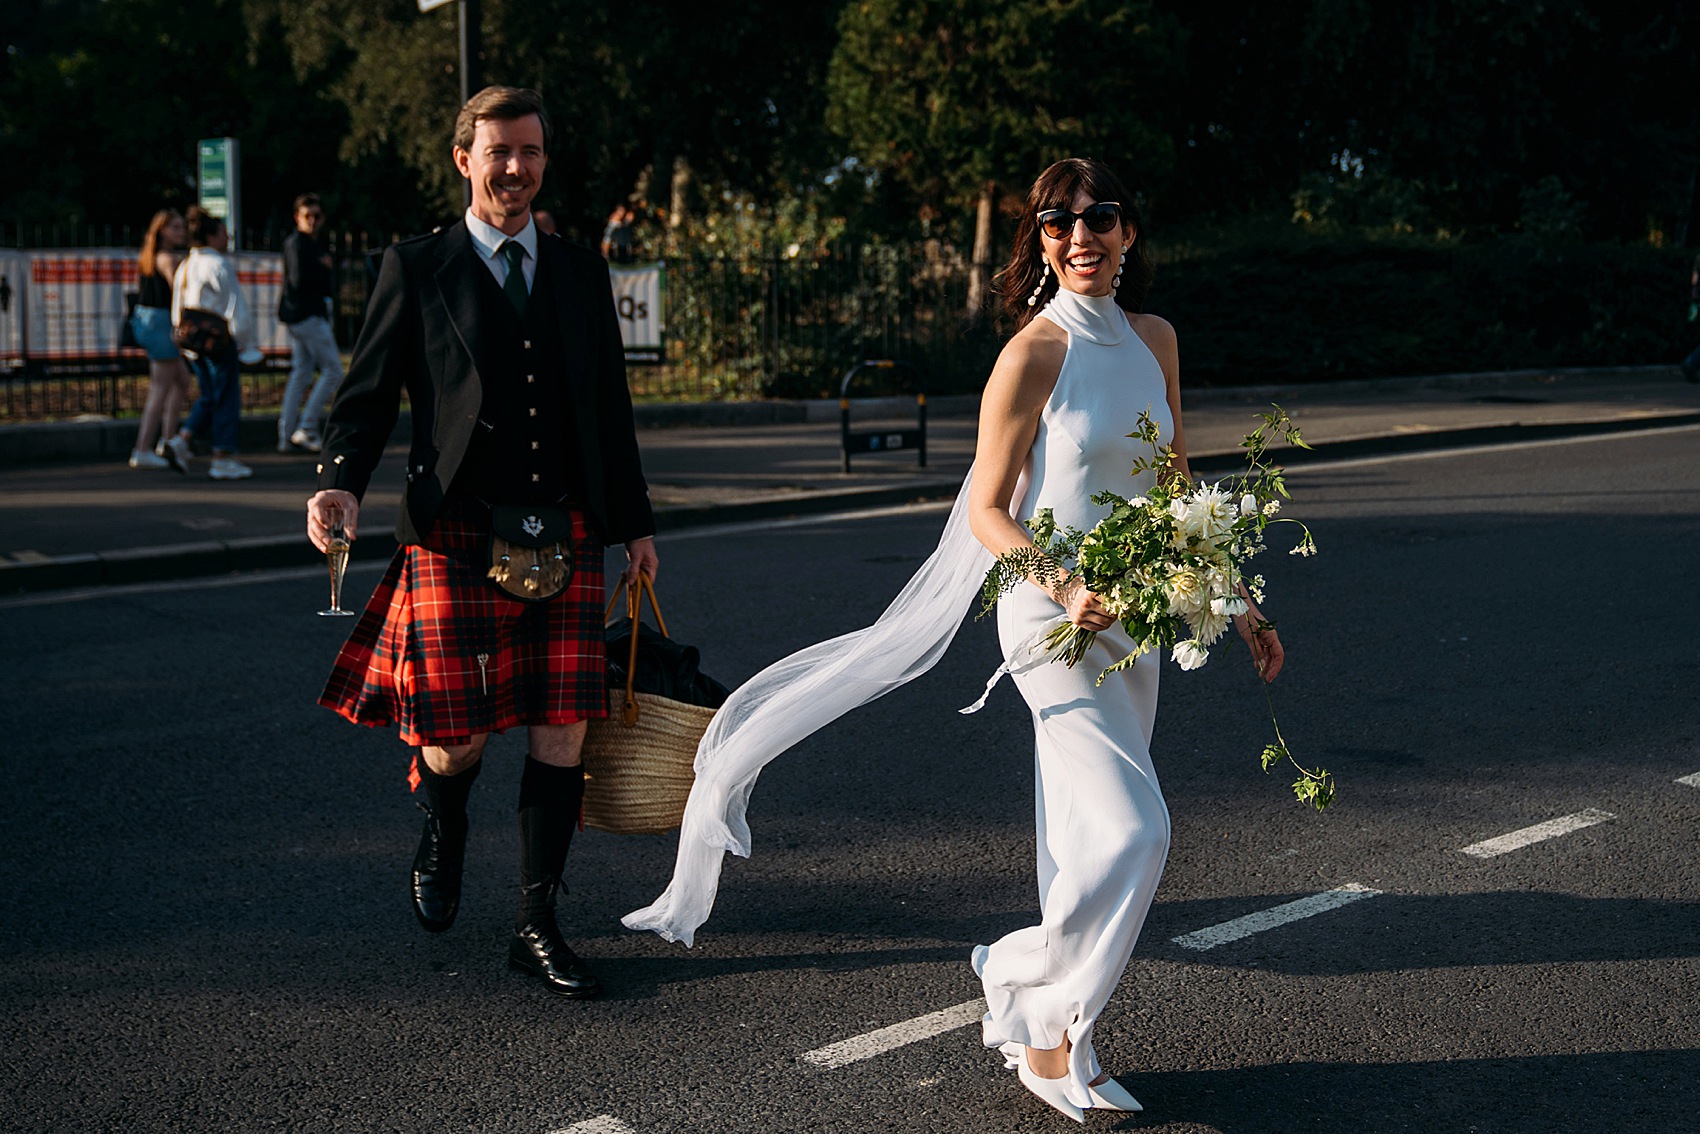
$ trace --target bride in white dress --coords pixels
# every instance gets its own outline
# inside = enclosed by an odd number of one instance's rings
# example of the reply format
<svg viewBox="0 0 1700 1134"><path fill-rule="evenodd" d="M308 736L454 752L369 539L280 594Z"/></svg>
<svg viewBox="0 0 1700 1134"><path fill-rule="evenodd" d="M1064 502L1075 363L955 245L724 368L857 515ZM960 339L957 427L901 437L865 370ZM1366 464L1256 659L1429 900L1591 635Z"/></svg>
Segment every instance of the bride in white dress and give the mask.
<svg viewBox="0 0 1700 1134"><path fill-rule="evenodd" d="M996 555L1033 542L1021 522L1049 506L1060 523L1088 529L1104 512L1089 497L1108 488L1130 496L1151 482L1129 477L1131 465L1150 452L1126 436L1149 411L1176 455L1176 475L1187 475L1173 328L1161 318L1138 313L1150 278L1129 193L1112 172L1096 162L1070 158L1047 169L1030 189L1010 263L1000 277L1006 305L1021 327L1002 352L984 392L975 462L933 554L873 626L807 648L768 667L734 692L701 741L672 881L658 900L623 921L688 945L712 908L725 852L748 855L751 837L744 810L764 764L822 726L930 669L948 646ZM1170 824L1148 749L1155 714L1159 657L1154 655L1096 685L1099 672L1129 649L1126 635L1084 587L1033 581L999 602L998 628L1008 671L1031 708L1036 729L1039 922L972 951L989 1006L982 1032L1034 1094L1077 1121L1085 1108L1137 1110L1140 1104L1097 1065L1091 1031L1129 960L1166 860ZM1102 636L1078 666L1067 668L1029 647L1063 617ZM1266 681L1282 665L1281 643L1253 606L1235 621Z"/></svg>
<svg viewBox="0 0 1700 1134"><path fill-rule="evenodd" d="M1001 1048L1030 1090L1076 1120L1083 1108L1138 1109L1137 1101L1099 1068L1091 1044L1092 1028L1128 962L1161 875L1169 843L1168 815L1149 751L1157 700L1160 654L1097 682L1099 673L1133 648L1125 631L1075 578L1064 584L1037 580L1005 597L998 606L999 635L1012 677L1032 712L1035 726L1040 923L973 950L973 963L986 991L985 1043ZM1130 478L1129 470L1150 448L1127 435L1148 412L1175 453L1177 475L1187 475L1174 328L1157 316L1138 314L1149 279L1128 192L1107 168L1072 158L1046 169L1029 193L1010 264L1001 278L1006 303L1022 328L1005 347L984 392L968 519L974 535L995 555L1033 543L1023 521L1050 507L1059 525L1088 530L1107 511L1090 500L1103 489L1130 496L1151 488L1155 473ZM1025 648L1063 617L1100 635L1084 659L1072 668L1030 654ZM1279 670L1283 653L1273 629L1253 632L1261 617L1254 607L1238 623L1266 680Z"/></svg>

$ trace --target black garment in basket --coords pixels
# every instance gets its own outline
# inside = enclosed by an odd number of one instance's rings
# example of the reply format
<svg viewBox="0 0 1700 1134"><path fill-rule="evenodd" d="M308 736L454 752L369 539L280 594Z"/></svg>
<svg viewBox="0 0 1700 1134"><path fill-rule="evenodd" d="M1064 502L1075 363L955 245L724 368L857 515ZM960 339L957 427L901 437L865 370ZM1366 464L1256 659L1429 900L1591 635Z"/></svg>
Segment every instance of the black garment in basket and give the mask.
<svg viewBox="0 0 1700 1134"><path fill-rule="evenodd" d="M644 623L639 622L637 659L633 685L635 691L657 695L687 704L718 709L731 693L723 684L700 672L700 652L696 647L682 644ZM623 689L626 682L626 660L631 654L631 619L622 617L607 624L608 689Z"/></svg>

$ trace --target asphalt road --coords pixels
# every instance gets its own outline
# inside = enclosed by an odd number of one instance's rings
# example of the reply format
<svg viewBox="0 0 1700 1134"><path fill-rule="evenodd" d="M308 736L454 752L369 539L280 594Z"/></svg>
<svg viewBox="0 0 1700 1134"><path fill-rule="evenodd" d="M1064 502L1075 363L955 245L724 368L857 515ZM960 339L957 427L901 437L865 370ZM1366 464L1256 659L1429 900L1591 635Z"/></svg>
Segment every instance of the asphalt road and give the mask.
<svg viewBox="0 0 1700 1134"><path fill-rule="evenodd" d="M617 924L665 884L674 839L584 834L572 852L565 924L610 991L588 1004L558 1002L502 967L512 910L519 737L498 739L474 796L467 899L453 931L431 938L413 924L404 885L418 823L402 780L408 755L393 737L348 726L311 703L347 623L317 619L323 576L314 572L0 601L0 679L5 691L0 881L0 1128L23 1131L936 1131L1066 1130L964 1026L829 1071L802 1054L975 998L966 952L1034 917L1030 733L1025 710L1007 682L977 717L957 716L998 661L990 623L970 624L935 672L804 743L764 773L751 809L756 856L729 864L715 914L690 952ZM1174 1133L1692 1131L1700 1108L1700 788L1676 781L1700 771L1694 600L1700 578L1700 429L1297 469L1289 481L1322 556L1262 560L1290 658L1275 702L1290 743L1340 776L1341 802L1324 816L1299 809L1255 764L1269 724L1243 652L1186 675L1167 664L1154 751L1174 820L1173 852L1142 942L1095 1035L1102 1060L1148 1107L1141 1116L1088 1115L1091 1128ZM788 650L867 623L930 548L943 513L916 511L673 538L663 546L662 597L671 626L730 684ZM1201 952L1174 938L1352 884L1380 893ZM1579 813L1593 824L1490 858L1460 848Z"/></svg>

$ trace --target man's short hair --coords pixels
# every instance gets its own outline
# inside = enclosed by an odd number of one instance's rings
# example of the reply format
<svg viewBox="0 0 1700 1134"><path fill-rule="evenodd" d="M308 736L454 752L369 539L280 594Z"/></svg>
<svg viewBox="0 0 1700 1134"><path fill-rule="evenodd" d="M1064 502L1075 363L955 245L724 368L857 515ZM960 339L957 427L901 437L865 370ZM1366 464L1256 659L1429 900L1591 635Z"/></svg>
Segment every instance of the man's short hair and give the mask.
<svg viewBox="0 0 1700 1134"><path fill-rule="evenodd" d="M298 195L294 200L292 210L292 215L297 214L303 209L309 207L322 208L321 197L315 193L309 192Z"/></svg>
<svg viewBox="0 0 1700 1134"><path fill-rule="evenodd" d="M488 86L471 97L461 109L456 120L453 141L455 147L467 152L471 151L478 121L484 119L514 121L534 114L540 119L546 156L552 143L552 126L540 94L533 89L502 86Z"/></svg>
<svg viewBox="0 0 1700 1134"><path fill-rule="evenodd" d="M225 226L222 220L196 204L188 207L185 211L186 234L191 247L205 247Z"/></svg>

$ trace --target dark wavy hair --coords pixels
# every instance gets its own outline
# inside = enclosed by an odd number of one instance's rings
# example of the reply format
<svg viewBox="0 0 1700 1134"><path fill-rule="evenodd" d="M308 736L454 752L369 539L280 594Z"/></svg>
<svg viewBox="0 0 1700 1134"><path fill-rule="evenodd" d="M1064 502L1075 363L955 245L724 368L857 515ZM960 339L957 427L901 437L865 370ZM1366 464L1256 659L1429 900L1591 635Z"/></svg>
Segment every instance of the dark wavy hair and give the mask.
<svg viewBox="0 0 1700 1134"><path fill-rule="evenodd" d="M1044 265L1037 213L1056 208L1069 208L1077 191L1083 190L1096 200L1119 202L1124 224L1133 226L1135 237L1122 266L1121 283L1114 296L1118 305L1131 312L1141 313L1154 273L1146 251L1142 220L1130 192L1116 174L1094 159L1066 158L1044 170L1028 192L1018 224L1011 259L995 279L1006 313L1023 328L1056 292L1058 285L1054 273L1045 279L1036 304L1029 306L1027 301L1041 281Z"/></svg>

